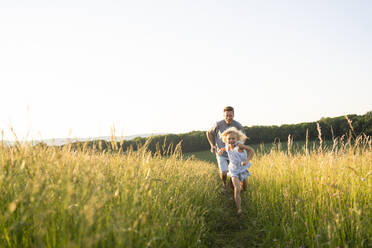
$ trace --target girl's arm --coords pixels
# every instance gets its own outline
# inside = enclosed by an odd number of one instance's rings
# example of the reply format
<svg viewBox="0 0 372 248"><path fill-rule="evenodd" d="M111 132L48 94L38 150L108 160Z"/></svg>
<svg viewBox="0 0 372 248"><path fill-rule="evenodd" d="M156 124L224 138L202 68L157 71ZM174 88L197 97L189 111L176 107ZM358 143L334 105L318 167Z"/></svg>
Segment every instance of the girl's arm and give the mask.
<svg viewBox="0 0 372 248"><path fill-rule="evenodd" d="M251 167L251 162L250 162L245 161L241 162L242 169L245 170Z"/></svg>
<svg viewBox="0 0 372 248"><path fill-rule="evenodd" d="M254 155L254 151L252 147L242 144L239 144L239 150L246 150L248 152L247 159L247 160L242 162L242 166L246 165L253 157Z"/></svg>

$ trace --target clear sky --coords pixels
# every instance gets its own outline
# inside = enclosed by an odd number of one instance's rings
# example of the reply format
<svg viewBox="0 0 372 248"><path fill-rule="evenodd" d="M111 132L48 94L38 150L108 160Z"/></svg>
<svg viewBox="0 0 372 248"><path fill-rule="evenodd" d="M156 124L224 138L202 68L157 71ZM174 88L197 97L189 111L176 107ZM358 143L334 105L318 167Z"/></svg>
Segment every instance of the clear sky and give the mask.
<svg viewBox="0 0 372 248"><path fill-rule="evenodd" d="M315 121L323 117L332 117L347 114L364 114L372 109L372 2L367 0L343 1L339 0L299 1L200 1L186 0L152 1L64 0L60 1L40 0L8 0L0 2L0 127L6 134L5 138L9 138L9 127L13 127L18 136L32 138L91 137L109 135L113 125L118 135L129 135L145 133L181 133L196 130L206 130L216 121L223 118L223 106L230 105L235 108L235 118L245 126L260 125L276 125Z"/></svg>

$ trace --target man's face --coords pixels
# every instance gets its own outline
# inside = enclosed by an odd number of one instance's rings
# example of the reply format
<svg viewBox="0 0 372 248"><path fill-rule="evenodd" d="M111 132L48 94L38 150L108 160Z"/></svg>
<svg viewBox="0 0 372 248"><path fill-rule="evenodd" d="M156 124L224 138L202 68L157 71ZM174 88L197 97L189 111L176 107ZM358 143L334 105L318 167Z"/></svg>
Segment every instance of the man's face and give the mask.
<svg viewBox="0 0 372 248"><path fill-rule="evenodd" d="M229 126L232 122L234 117L234 112L232 111L227 111L225 112L224 113L224 119L225 121Z"/></svg>

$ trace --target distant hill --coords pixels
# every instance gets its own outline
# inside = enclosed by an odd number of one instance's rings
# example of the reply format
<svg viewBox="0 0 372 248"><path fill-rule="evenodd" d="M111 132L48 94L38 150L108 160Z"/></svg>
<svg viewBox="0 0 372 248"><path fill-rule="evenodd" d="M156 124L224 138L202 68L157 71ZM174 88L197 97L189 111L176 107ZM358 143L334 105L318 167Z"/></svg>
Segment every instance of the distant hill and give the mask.
<svg viewBox="0 0 372 248"><path fill-rule="evenodd" d="M359 135L372 136L372 112L369 112L364 115L351 115L328 118L322 118L315 122L311 122L295 124L286 124L279 126L244 126L245 132L249 138L247 142L248 145L277 142L283 142L287 143L288 138L295 141L303 141L307 140L311 141L318 140L320 133L317 131L320 130L322 140L342 140L355 138ZM162 154L167 154L179 143L183 153L202 151L210 149L209 143L206 137L205 131L190 131L192 132L178 134L152 135L149 141L146 137L142 138L140 137L121 143L114 144L111 142L100 142L96 140L88 141L86 145L81 142L74 142L74 148L78 149L82 147L105 150L115 150L119 148L124 152L129 148L136 150L146 143L147 149L153 152L159 152Z"/></svg>
<svg viewBox="0 0 372 248"><path fill-rule="evenodd" d="M293 140L297 141L312 140L317 140L319 135L318 130L321 130L321 134L322 140L328 140L341 139L363 135L372 136L372 110L363 115L351 115L334 117L322 118L319 121L294 124L285 124L278 126L274 125L270 126L244 126L245 132L249 138L247 141L248 144L256 144L278 142L287 142L289 137ZM154 151L167 149L171 144L173 146L182 142L182 152L191 152L208 150L210 146L205 134L205 131L192 131L187 133L175 134L155 134L153 133L124 136L125 143L120 144L121 137L115 137L118 144L113 147L110 136L106 136L87 138L73 138L49 139L33 141L34 144L43 142L47 145L56 146L62 146L69 143L73 143L77 146L80 146L87 141L89 147L95 147L100 146L100 149L112 149L120 146L124 152L129 147L137 149L139 145L144 144L151 135L151 139L147 145L149 150ZM5 140L3 144L8 144Z"/></svg>

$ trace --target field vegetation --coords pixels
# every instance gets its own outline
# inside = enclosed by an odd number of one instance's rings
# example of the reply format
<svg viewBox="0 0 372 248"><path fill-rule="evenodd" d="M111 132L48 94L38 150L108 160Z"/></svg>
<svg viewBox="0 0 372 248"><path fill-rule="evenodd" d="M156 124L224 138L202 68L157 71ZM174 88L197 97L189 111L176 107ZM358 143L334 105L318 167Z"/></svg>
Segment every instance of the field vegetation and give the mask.
<svg viewBox="0 0 372 248"><path fill-rule="evenodd" d="M130 148L125 151L114 141L108 151L86 145L77 146L73 144L61 147L49 147L42 144L34 146L19 142L13 146L0 145L0 247L372 247L372 141L370 136L354 136L352 132L347 135L336 138L330 143L323 142L319 125L319 142L295 144L290 135L285 145L277 142L267 148L263 144L255 147L256 153L250 170L252 175L248 180L248 190L242 194L243 215L237 216L235 206L230 196L222 191L214 159L208 151L182 155L180 144L173 148L159 145L155 152L146 149L150 141L135 151Z"/></svg>
<svg viewBox="0 0 372 248"><path fill-rule="evenodd" d="M223 219L224 225L215 223L214 236L219 238L214 240L214 247L372 247L372 142L370 137L360 137L355 141L350 140L339 143L336 139L333 146L314 146L312 150L306 149L306 144L300 149L294 149L291 143L287 144L285 150L281 144L271 145L269 153L263 144L257 152L250 170L252 175L248 180L248 190L242 195L242 206L245 213L237 219L227 213ZM205 161L215 161L215 157L209 151L192 153L193 158ZM223 202L228 210L235 210L232 202Z"/></svg>
<svg viewBox="0 0 372 248"><path fill-rule="evenodd" d="M176 150L169 157L162 154L152 154L146 150L146 146L135 152L128 150L125 156L121 151L106 153L88 149L74 150L67 146L61 148L18 144L12 147L0 146L0 247L200 247L204 235L207 231L206 216L209 210L218 203L216 192L218 186L214 176L215 168L209 164L199 161L183 160L181 154Z"/></svg>

